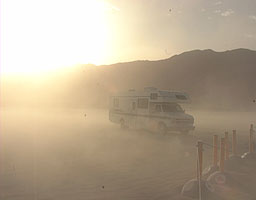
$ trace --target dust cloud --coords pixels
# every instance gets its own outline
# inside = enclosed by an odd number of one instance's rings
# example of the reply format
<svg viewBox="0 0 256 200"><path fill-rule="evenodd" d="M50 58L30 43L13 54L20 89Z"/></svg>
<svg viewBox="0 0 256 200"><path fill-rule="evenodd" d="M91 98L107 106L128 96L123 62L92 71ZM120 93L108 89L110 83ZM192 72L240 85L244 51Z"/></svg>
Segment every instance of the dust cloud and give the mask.
<svg viewBox="0 0 256 200"><path fill-rule="evenodd" d="M207 142L211 142L212 134L222 134L223 130L238 128L240 137L239 149L243 152L246 148L246 136L249 125L255 117L256 113L216 112L196 111L190 110L186 111L196 117L196 130L188 136L172 133L165 135L139 130L122 130L116 125L108 122L108 109L49 109L1 108L1 147L0 179L1 199L13 199L91 199L169 199L180 190L182 185L188 180L196 176L196 150L195 145L198 138L203 139ZM207 149L205 155L205 166L211 163L211 150Z"/></svg>
<svg viewBox="0 0 256 200"><path fill-rule="evenodd" d="M128 199L140 200L147 199L169 199L180 193L182 186L189 180L196 177L196 144L199 139L211 144L213 135L217 134L222 137L225 131L237 130L238 140L238 152L241 154L248 151L248 136L250 124L256 124L256 104L251 100L255 98L255 79L251 77L254 73L254 60L244 69L239 70L243 63L237 64L237 72L230 76L230 69L226 68L224 75L222 71L224 65L231 66L230 62L219 66L216 71L214 63L208 68L209 59L199 63L206 55L210 55L214 52L205 51L201 52L195 51L191 57L193 66L186 54L160 61L140 61L104 66L92 66L84 65L36 77L1 77L0 146L0 198L6 200L11 199L23 200L38 199L46 200L65 199L83 199L94 200L107 199L111 200ZM192 104L184 107L187 113L194 116L196 129L187 136L176 133L162 134L140 130L121 130L119 126L108 121L108 112L109 96L112 92L134 88L142 88L146 86L153 86L163 89L170 89L189 92L192 98ZM204 168L212 164L212 148L204 148ZM235 84L235 75L244 74L244 70L250 74L250 80L247 76L240 77L239 82ZM217 63L223 63L221 58ZM245 84L246 79L251 81Z"/></svg>

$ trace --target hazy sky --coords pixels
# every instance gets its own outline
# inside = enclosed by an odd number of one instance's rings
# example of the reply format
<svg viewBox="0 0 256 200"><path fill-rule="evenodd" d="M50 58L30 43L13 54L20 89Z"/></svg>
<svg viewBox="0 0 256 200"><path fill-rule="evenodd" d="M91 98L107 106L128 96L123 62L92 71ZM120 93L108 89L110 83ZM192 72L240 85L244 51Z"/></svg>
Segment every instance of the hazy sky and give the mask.
<svg viewBox="0 0 256 200"><path fill-rule="evenodd" d="M2 71L9 72L32 72L46 70L60 66L82 63L106 64L143 59L153 60L166 58L184 51L195 49L212 49L219 51L237 48L245 48L256 49L256 0L250 0L124 0L1 0L1 63Z"/></svg>

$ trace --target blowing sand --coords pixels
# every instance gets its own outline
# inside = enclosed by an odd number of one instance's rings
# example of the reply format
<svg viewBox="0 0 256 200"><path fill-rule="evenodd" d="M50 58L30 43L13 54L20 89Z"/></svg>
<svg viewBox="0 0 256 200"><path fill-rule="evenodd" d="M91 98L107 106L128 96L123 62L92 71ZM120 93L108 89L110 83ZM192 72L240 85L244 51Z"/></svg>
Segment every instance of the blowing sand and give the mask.
<svg viewBox="0 0 256 200"><path fill-rule="evenodd" d="M220 112L188 112L195 116L196 130L186 137L176 133L169 134L165 136L145 131L139 131L131 130L121 131L119 126L108 122L108 110L49 110L1 109L0 138L0 198L6 200L28 200L33 199L48 200L83 199L90 200L103 199L116 200L171 199L186 181L196 176L196 150L195 146L198 139L202 139L206 142L211 143L212 134L223 135L223 131L237 129L239 153L247 151L247 137L250 123L256 124L256 113ZM211 164L211 149L206 147L204 157L204 166Z"/></svg>

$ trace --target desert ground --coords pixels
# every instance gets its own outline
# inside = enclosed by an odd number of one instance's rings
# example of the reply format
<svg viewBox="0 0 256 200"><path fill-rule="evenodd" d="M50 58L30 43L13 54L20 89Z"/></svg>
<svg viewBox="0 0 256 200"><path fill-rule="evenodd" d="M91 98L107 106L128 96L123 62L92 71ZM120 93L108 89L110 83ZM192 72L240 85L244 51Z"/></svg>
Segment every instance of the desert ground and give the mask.
<svg viewBox="0 0 256 200"><path fill-rule="evenodd" d="M63 200L68 199L78 200L82 199L91 200L130 200L171 199L180 191L183 184L196 176L196 143L199 139L211 144L214 133L221 136L227 131L237 130L238 138L238 149L240 154L247 151L249 127L251 123L256 124L256 113L250 112L217 112L188 110L195 118L196 130L186 136L175 133L164 135L145 131L131 130L120 130L119 126L108 121L108 110L102 109L47 109L1 108L0 139L0 197L4 200ZM209 146L204 149L204 168L212 163L212 150Z"/></svg>

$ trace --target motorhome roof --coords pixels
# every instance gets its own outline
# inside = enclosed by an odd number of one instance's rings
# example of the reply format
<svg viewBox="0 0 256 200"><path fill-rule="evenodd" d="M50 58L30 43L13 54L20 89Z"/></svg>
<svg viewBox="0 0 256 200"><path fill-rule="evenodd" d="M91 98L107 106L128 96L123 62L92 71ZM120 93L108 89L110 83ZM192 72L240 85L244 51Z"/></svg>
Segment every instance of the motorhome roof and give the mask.
<svg viewBox="0 0 256 200"><path fill-rule="evenodd" d="M132 97L136 98L143 97L150 97L151 101L160 102L164 102L183 103L190 103L191 101L188 94L183 92L176 92L165 90L159 90L156 88L150 87L144 88L142 91L130 90L126 92L122 92L112 96L117 97Z"/></svg>

